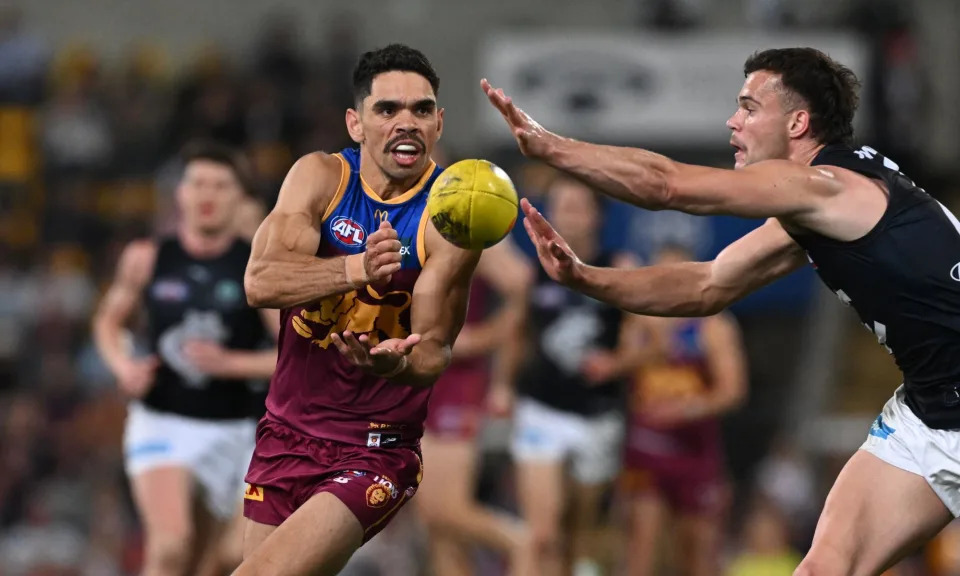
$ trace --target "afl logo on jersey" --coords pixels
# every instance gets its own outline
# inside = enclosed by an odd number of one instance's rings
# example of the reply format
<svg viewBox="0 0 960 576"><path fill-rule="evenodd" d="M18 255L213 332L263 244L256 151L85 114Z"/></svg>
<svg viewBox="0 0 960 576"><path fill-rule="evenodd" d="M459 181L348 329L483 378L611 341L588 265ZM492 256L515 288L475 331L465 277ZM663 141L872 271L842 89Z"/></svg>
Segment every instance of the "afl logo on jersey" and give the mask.
<svg viewBox="0 0 960 576"><path fill-rule="evenodd" d="M366 237L366 232L360 224L353 220L345 216L341 216L334 221L331 228L334 238L341 243L347 246L356 247L360 247L364 245Z"/></svg>

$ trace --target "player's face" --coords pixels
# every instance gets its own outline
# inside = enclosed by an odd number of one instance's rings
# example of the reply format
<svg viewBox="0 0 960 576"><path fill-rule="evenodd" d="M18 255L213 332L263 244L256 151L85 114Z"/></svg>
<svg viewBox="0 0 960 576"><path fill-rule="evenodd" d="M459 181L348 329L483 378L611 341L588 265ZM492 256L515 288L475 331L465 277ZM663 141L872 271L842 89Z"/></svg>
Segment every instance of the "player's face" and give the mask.
<svg viewBox="0 0 960 576"><path fill-rule="evenodd" d="M738 97L738 109L725 124L732 132L730 143L737 149L735 156L735 168L739 169L750 164L769 159L787 159L789 152L789 139L788 130L791 118L782 103L782 91L779 75L762 70L751 73L746 79Z"/></svg>
<svg viewBox="0 0 960 576"><path fill-rule="evenodd" d="M244 196L242 188L233 171L229 166L208 160L193 160L187 166L177 191L177 201L186 226L202 234L208 235L220 233L231 226L237 208Z"/></svg>
<svg viewBox="0 0 960 576"><path fill-rule="evenodd" d="M427 168L435 145L442 132L443 109L438 108L434 92L428 80L419 74L411 72L392 71L377 75L372 81L371 94L364 99L358 116L360 121L351 127L350 111L348 111L348 127L354 140L363 144L370 156L383 172L392 180L401 181L420 176Z"/></svg>
<svg viewBox="0 0 960 576"><path fill-rule="evenodd" d="M596 234L599 225L600 215L593 192L587 187L575 181L562 180L555 183L551 188L549 194L549 214L551 222L561 236L571 239L577 239L588 238Z"/></svg>

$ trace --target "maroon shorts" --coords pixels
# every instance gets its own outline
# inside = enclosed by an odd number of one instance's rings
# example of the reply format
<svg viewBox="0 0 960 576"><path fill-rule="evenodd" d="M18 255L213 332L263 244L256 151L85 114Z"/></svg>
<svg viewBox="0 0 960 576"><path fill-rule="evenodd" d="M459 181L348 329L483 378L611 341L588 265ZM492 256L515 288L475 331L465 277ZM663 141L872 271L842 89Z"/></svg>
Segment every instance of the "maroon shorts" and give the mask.
<svg viewBox="0 0 960 576"><path fill-rule="evenodd" d="M376 535L415 493L422 475L421 460L417 450L409 447L371 448L305 436L277 422L263 419L258 426L255 450L245 479L247 487L244 499L244 515L253 521L278 526L312 496L321 492L329 492L342 501L358 519L364 530L364 543Z"/></svg>
<svg viewBox="0 0 960 576"><path fill-rule="evenodd" d="M428 407L428 416L425 422L425 431L436 437L448 439L473 440L479 434L485 415L485 403L489 377L486 370L469 368L461 369L454 367L446 372L433 388Z"/></svg>
<svg viewBox="0 0 960 576"><path fill-rule="evenodd" d="M681 514L702 515L710 515L722 512L728 501L728 484L722 466L716 458L710 457L698 458L680 457L673 459L661 455L654 459L628 450L621 478L622 487L627 494L634 496L649 494L656 494L663 498L672 509Z"/></svg>

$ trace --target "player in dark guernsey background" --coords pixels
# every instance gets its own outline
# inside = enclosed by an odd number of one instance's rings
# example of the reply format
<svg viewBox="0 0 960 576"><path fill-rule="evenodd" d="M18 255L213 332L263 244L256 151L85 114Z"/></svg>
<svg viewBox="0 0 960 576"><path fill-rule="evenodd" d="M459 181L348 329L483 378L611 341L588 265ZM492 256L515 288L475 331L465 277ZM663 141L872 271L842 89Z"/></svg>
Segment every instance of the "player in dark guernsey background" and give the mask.
<svg viewBox="0 0 960 576"><path fill-rule="evenodd" d="M483 80L482 84L492 104L502 112L523 152L573 174L617 198L649 209L674 209L697 214L725 214L770 220L721 252L712 262L655 266L626 271L585 266L536 210L524 202L525 227L536 245L541 262L554 279L627 310L643 315L696 316L714 314L751 292L811 262L826 285L857 312L861 320L892 353L905 378L872 427L862 448L852 456L835 482L818 523L812 547L796 573L800 575L876 575L940 531L960 510L960 307L960 225L954 215L899 171L896 163L868 146L851 148L858 83L853 72L813 48L790 48L762 51L747 59L736 113L727 121L736 150L734 171L678 163L646 150L595 145L563 138L544 129Z"/></svg>
<svg viewBox="0 0 960 576"><path fill-rule="evenodd" d="M644 342L643 361L633 381L629 406L622 489L628 506L627 571L628 576L649 576L657 573L657 560L663 550L674 550L672 565L678 567L681 576L711 576L721 573L722 522L729 498L719 417L740 405L747 391L746 361L739 328L731 315L723 313L705 318L640 317L637 336ZM682 246L666 245L658 250L653 265L667 265L692 261L692 255ZM674 530L665 530L667 516L672 516ZM664 546L671 538L673 546Z"/></svg>
<svg viewBox="0 0 960 576"><path fill-rule="evenodd" d="M602 525L602 497L619 472L624 428L624 377L633 372L639 350L635 340L620 337L629 331L629 316L617 308L558 285L538 268L528 305L527 326L523 339L509 345L524 350L524 360L517 382L518 389L511 450L518 472L518 494L521 511L531 531L537 553L538 573L549 576L567 573L570 565L580 564L582 571L601 561L596 537ZM633 259L626 254L607 251L601 246L602 198L582 183L561 175L548 186L547 209L557 224L590 262L603 266L630 266Z"/></svg>
<svg viewBox="0 0 960 576"><path fill-rule="evenodd" d="M250 303L283 309L278 362L267 399L267 413L258 428L257 444L247 477L244 561L235 574L336 574L359 547L379 532L416 492L422 473L419 445L431 387L450 362L451 349L465 318L470 283L480 252L460 249L440 237L425 209L429 188L441 171L430 156L443 127L443 110L437 106L438 77L424 54L401 44L364 53L354 71L355 108L346 111L347 130L359 147L335 154L313 153L298 160L287 175L276 205L256 234L245 280Z"/></svg>
<svg viewBox="0 0 960 576"><path fill-rule="evenodd" d="M184 150L184 172L176 192L180 218L176 236L136 241L126 247L118 263L116 275L94 319L94 332L99 351L125 393L131 397L124 440L126 466L146 536L145 575L213 574L218 569L221 533L226 521L235 513L243 492L243 477L252 451L255 422L251 412L258 395L255 386L273 373L277 350L270 345L278 328L276 312L255 310L247 305L242 279L251 248L234 224L236 208L243 203L247 179L242 159L232 150L213 143L199 143ZM125 326L143 311L149 356L135 357Z"/></svg>
<svg viewBox="0 0 960 576"><path fill-rule="evenodd" d="M427 529L432 573L453 576L468 576L474 573L473 545L481 545L504 555L509 564L509 575L523 576L534 572L529 534L522 522L504 513L487 508L477 501L476 495L480 458L480 433L488 415L506 417L512 407L513 383L521 352L506 335L524 331L525 312L533 270L531 263L508 238L483 252L474 275L466 322L454 345L452 363L433 387L422 445L426 464L423 483L416 500L418 512Z"/></svg>

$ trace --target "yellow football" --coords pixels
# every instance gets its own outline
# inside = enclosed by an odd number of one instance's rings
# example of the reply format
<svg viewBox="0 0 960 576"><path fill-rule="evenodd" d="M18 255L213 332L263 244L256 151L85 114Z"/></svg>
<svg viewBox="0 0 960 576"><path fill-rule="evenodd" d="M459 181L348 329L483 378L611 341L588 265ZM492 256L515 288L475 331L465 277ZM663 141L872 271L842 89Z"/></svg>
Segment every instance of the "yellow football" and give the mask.
<svg viewBox="0 0 960 576"><path fill-rule="evenodd" d="M484 249L494 245L503 239L514 226L518 213L518 196L511 180L504 170L485 160L469 159L454 163L442 172L430 189L427 207L432 222L441 235L456 246L473 250Z"/></svg>

